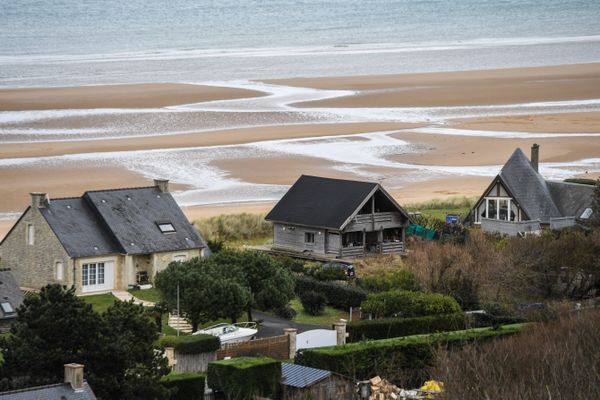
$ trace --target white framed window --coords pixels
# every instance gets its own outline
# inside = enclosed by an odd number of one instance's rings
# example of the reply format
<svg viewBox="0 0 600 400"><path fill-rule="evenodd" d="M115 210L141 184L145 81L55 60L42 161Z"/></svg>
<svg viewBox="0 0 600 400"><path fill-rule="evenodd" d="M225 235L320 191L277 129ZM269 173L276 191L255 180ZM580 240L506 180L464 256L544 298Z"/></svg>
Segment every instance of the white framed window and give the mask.
<svg viewBox="0 0 600 400"><path fill-rule="evenodd" d="M27 239L27 244L30 245L34 245L35 233L35 229L33 224L28 224L27 227L26 231Z"/></svg>
<svg viewBox="0 0 600 400"><path fill-rule="evenodd" d="M315 234L312 232L305 232L305 243L313 244L315 240Z"/></svg>
<svg viewBox="0 0 600 400"><path fill-rule="evenodd" d="M11 314L15 312L14 308L12 307L11 303L7 302L2 302L1 304L0 302L0 307L1 307L4 314Z"/></svg>
<svg viewBox="0 0 600 400"><path fill-rule="evenodd" d="M517 218L516 208L512 199L508 197L485 197L485 210L483 211L481 216L485 218L498 220L505 221L515 221Z"/></svg>
<svg viewBox="0 0 600 400"><path fill-rule="evenodd" d="M172 224L172 223L165 222L163 223L157 223L158 228L159 228L162 233L170 233L177 232Z"/></svg>
<svg viewBox="0 0 600 400"><path fill-rule="evenodd" d="M91 263L82 265L82 286L89 286L104 285L105 281L105 265L102 261L98 263Z"/></svg>
<svg viewBox="0 0 600 400"><path fill-rule="evenodd" d="M187 259L187 255L183 254L184 255L177 255L173 256L173 261L178 262L185 262Z"/></svg>
<svg viewBox="0 0 600 400"><path fill-rule="evenodd" d="M56 261L55 264L55 274L56 280L62 281L64 278L64 266L62 261Z"/></svg>

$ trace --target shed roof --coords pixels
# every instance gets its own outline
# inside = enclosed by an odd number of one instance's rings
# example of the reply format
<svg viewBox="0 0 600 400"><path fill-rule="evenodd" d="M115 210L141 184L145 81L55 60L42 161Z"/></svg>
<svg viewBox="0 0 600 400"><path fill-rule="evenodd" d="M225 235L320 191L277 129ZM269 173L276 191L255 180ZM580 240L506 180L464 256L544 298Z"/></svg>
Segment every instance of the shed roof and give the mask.
<svg viewBox="0 0 600 400"><path fill-rule="evenodd" d="M310 386L319 381L328 377L332 374L330 371L324 370L293 364L282 362L281 367L282 376L281 380L281 384L298 388L305 388Z"/></svg>
<svg viewBox="0 0 600 400"><path fill-rule="evenodd" d="M35 387L12 391L4 392L0 392L0 400L31 400L35 399L54 400L96 400L96 396L90 386L84 381L82 390L74 390L70 384L64 383Z"/></svg>
<svg viewBox="0 0 600 400"><path fill-rule="evenodd" d="M270 221L334 229L341 229L344 223L379 185L376 183L337 179L302 175L276 205L266 217Z"/></svg>
<svg viewBox="0 0 600 400"><path fill-rule="evenodd" d="M0 319L9 319L15 317L17 308L22 304L24 296L10 269L0 269L0 303L9 303L14 312L5 312L2 306L0 309Z"/></svg>

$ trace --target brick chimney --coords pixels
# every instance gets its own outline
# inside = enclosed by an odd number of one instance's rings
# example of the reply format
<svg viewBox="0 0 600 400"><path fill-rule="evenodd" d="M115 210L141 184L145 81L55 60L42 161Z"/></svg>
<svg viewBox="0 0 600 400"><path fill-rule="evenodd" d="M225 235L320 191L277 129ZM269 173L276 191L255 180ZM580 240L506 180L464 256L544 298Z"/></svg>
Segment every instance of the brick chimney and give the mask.
<svg viewBox="0 0 600 400"><path fill-rule="evenodd" d="M34 208L44 208L48 206L48 202L49 202L48 198L47 193L39 192L32 192L30 193L31 199L31 206Z"/></svg>
<svg viewBox="0 0 600 400"><path fill-rule="evenodd" d="M169 180L165 179L154 179L154 184L160 191L164 193L169 192L168 183L169 185Z"/></svg>
<svg viewBox="0 0 600 400"><path fill-rule="evenodd" d="M70 384L75 391L83 390L83 387L84 365L74 363L64 364L64 382Z"/></svg>
<svg viewBox="0 0 600 400"><path fill-rule="evenodd" d="M539 164L539 147L541 147L537 144L533 144L531 148L531 163L536 172L538 172Z"/></svg>

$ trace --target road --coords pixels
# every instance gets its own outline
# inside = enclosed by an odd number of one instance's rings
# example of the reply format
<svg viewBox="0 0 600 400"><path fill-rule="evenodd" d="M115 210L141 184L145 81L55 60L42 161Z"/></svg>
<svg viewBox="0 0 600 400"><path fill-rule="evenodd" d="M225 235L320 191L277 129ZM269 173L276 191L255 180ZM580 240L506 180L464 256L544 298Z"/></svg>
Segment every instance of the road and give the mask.
<svg viewBox="0 0 600 400"><path fill-rule="evenodd" d="M257 311L253 310L252 314L255 321L261 320L263 321L259 328L259 331L255 338L263 338L282 335L285 328L294 328L298 329L298 334L309 330L318 329L332 329L331 326L327 326L304 324L297 323L293 321L280 318Z"/></svg>

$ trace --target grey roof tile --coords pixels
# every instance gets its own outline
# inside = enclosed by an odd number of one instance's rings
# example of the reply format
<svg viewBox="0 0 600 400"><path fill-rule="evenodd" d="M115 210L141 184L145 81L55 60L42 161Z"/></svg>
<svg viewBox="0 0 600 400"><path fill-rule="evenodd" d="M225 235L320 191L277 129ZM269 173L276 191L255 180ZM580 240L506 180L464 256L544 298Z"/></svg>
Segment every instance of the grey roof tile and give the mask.
<svg viewBox="0 0 600 400"><path fill-rule="evenodd" d="M331 376L331 372L329 371L282 362L281 367L282 376L281 380L281 384L298 388L306 388L321 380Z"/></svg>
<svg viewBox="0 0 600 400"><path fill-rule="evenodd" d="M76 391L72 389L71 384L63 383L30 388L5 392L0 392L0 400L96 400L96 396L90 386L84 380L83 389Z"/></svg>
<svg viewBox="0 0 600 400"><path fill-rule="evenodd" d="M11 269L0 269L0 303L8 302L15 312L13 313L5 313L0 306L0 319L8 319L16 317L16 311L23 301L24 296L19 286L10 270Z"/></svg>
<svg viewBox="0 0 600 400"><path fill-rule="evenodd" d="M547 181L547 185L554 201L563 216L568 217L580 217L586 208L591 208L593 199L594 185L589 185L573 183Z"/></svg>

